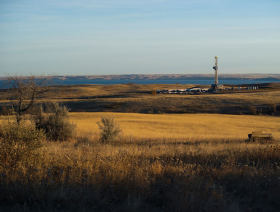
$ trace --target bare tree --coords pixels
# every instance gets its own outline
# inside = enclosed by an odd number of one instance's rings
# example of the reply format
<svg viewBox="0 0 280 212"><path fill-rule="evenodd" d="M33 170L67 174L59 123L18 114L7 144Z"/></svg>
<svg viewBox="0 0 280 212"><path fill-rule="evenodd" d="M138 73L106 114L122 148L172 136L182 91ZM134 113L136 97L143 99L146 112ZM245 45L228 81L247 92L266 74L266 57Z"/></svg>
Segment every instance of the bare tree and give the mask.
<svg viewBox="0 0 280 212"><path fill-rule="evenodd" d="M39 76L41 77L29 76L7 76L5 85L9 88L8 90L11 102L15 112L16 116L17 123L19 124L22 119L22 115L28 111L36 101L38 96L39 96L49 90L49 85L48 87L49 80L47 77Z"/></svg>

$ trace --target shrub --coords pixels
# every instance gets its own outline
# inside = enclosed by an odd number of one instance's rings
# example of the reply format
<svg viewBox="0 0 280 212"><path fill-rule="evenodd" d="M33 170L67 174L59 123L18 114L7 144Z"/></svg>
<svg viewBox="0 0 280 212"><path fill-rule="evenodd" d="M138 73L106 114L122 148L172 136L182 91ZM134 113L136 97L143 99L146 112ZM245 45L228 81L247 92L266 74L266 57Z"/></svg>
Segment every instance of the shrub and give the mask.
<svg viewBox="0 0 280 212"><path fill-rule="evenodd" d="M20 162L25 163L23 162L27 162L35 156L36 156L36 149L40 148L45 137L44 131L36 129L34 126L26 123L20 123L20 124L8 122L8 123L1 124L0 133L0 162L1 160L0 166L14 167Z"/></svg>
<svg viewBox="0 0 280 212"><path fill-rule="evenodd" d="M250 106L249 109L250 113L256 115L257 114L257 110L255 106Z"/></svg>
<svg viewBox="0 0 280 212"><path fill-rule="evenodd" d="M57 103L53 103L52 110L53 108L53 113L44 113L43 110L42 105L40 112L36 115L35 116L35 120L36 128L44 130L48 139L57 141L58 140L63 141L73 137L75 127L74 125L70 123L68 111L66 107L62 107Z"/></svg>
<svg viewBox="0 0 280 212"><path fill-rule="evenodd" d="M105 117L101 116L101 123L97 122L101 131L100 132L100 141L104 143L108 143L116 141L121 131L118 124L115 122L113 117Z"/></svg>

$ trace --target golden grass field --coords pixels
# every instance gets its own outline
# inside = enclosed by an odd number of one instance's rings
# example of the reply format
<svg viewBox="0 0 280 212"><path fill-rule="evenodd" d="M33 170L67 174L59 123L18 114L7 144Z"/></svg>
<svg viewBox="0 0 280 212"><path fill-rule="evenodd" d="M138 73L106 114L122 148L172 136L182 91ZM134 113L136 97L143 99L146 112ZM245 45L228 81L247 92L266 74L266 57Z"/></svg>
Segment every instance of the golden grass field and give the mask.
<svg viewBox="0 0 280 212"><path fill-rule="evenodd" d="M109 111L114 109L129 112L143 108L147 108L155 112L166 106L174 109L191 108L217 108L221 106L229 110L241 107L247 108L252 105L263 111L270 104L280 105L280 90L212 95L150 95L146 91L166 88L166 85L125 85L103 86L87 85L85 86L68 86L55 88L44 101L57 101L69 104L74 108L78 106L81 110L111 112L70 112L70 122L76 125L76 135L66 141L56 141L44 140L41 148L35 149L33 154L29 155L28 160L18 160L17 166L10 166L10 161L17 160L17 154L3 152L5 144L0 136L0 211L142 211L162 212L169 211L228 212L279 211L280 181L280 114L262 115L233 115L197 113L171 114L173 110L167 114L124 113ZM97 122L101 122L101 116L113 117L122 130L120 138L114 142L108 143L99 141L100 131ZM267 142L254 142L246 143L247 135L253 131L261 131L272 134L275 140ZM15 120L14 116L0 116L0 128L2 123ZM26 115L24 122L31 124L31 115ZM11 145L16 149L23 148L11 140ZM3 97L0 103L9 103ZM167 85L171 88L175 85Z"/></svg>
<svg viewBox="0 0 280 212"><path fill-rule="evenodd" d="M210 114L147 114L125 113L70 113L71 121L76 124L79 132L82 133L92 133L96 135L100 132L97 124L100 120L100 116L107 116L114 117L115 121L119 123L122 133L125 138L129 138L132 134L132 138L141 139L157 139L170 138L188 140L213 139L246 139L248 134L254 131L262 131L268 133L272 133L275 139L280 139L280 117L264 116L232 115Z"/></svg>
<svg viewBox="0 0 280 212"><path fill-rule="evenodd" d="M61 142L45 141L40 149L26 162L19 162L17 167L9 167L9 164L0 163L0 211L140 211L150 211L154 212L169 211L210 211L215 212L278 211L280 205L279 201L280 189L280 148L279 144L280 132L280 117L266 116L230 115L208 114L164 114L84 113L70 113L70 121L77 125L77 134L74 138ZM99 131L97 123L101 116L107 116L114 117L122 130L122 137L119 141L107 144L99 141ZM254 130L262 130L273 134L275 140L268 143L257 142L245 143L248 133ZM12 121L13 117L1 116L0 121ZM132 134L132 142L129 140Z"/></svg>

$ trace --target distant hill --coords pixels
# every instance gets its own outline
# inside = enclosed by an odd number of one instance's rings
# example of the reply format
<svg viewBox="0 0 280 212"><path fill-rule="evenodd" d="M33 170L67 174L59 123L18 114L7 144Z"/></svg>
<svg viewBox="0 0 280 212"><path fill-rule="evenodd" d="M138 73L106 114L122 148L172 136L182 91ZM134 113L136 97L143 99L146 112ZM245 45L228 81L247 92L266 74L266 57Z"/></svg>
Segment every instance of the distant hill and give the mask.
<svg viewBox="0 0 280 212"><path fill-rule="evenodd" d="M47 76L53 79L66 80L87 80L91 79L98 80L174 80L210 80L214 79L214 74L129 74L125 75L74 75L52 76ZM267 81L280 81L280 74L219 74L219 80L253 80L255 79ZM6 78L4 77L0 77L0 80L4 80Z"/></svg>
<svg viewBox="0 0 280 212"><path fill-rule="evenodd" d="M92 79L99 80L97 79L104 80L173 80L171 79L178 80L210 80L214 78L214 74L129 74L127 75L74 75L56 76L52 76L53 79L68 80L85 80ZM220 80L243 80L241 79L252 80L256 79L263 80L275 80L280 81L280 74L220 74L219 77Z"/></svg>

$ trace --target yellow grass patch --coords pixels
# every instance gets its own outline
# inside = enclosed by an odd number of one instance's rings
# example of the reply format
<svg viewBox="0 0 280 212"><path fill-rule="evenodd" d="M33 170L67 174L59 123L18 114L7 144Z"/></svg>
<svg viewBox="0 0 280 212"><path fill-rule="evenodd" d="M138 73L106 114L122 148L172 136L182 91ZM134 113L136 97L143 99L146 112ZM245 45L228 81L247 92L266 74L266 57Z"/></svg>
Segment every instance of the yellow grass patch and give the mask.
<svg viewBox="0 0 280 212"><path fill-rule="evenodd" d="M99 129L97 124L100 120L100 116L113 116L118 123L123 131L123 136L126 138L130 137L140 139L170 138L179 139L190 139L190 140L219 138L232 139L247 139L247 134L253 131L258 130L269 133L272 133L275 139L280 139L280 117L260 116L236 115L204 114L146 114L124 113L70 113L71 119L77 126L79 133L92 133L97 136Z"/></svg>

